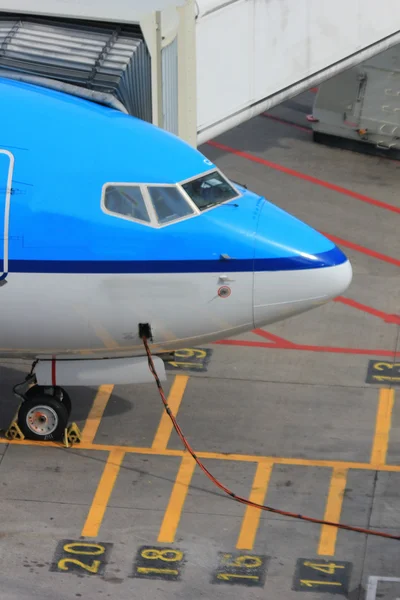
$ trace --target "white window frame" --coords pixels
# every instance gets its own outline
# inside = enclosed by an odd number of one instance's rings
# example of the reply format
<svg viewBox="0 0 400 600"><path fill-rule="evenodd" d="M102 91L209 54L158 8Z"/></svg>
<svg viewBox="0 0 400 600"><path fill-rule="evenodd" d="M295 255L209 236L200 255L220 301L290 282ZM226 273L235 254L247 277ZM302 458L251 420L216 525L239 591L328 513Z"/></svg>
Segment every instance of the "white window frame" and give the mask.
<svg viewBox="0 0 400 600"><path fill-rule="evenodd" d="M190 202L195 206L199 214L204 214L214 209L218 206L220 206L230 202L242 196L242 194L230 180L223 174L221 170L216 167L204 172L191 177L185 180L181 181L177 184L180 188L182 192L188 200ZM227 181L236 192L236 196L233 197L226 201L222 202L203 210L200 210L184 189L183 186L185 184L200 178L208 175L215 172L221 175L222 178Z"/></svg>
<svg viewBox="0 0 400 600"><path fill-rule="evenodd" d="M184 220L197 216L201 213L198 208L195 204L180 187L180 184L176 183L176 184L151 183L147 183L142 185L146 186L145 187L146 198L150 205L151 205L151 209L154 216L155 222L157 228L162 228ZM193 213L178 218L171 221L167 223L159 223L156 211L154 207L148 187L161 187L163 188L168 187L177 189L184 199L189 205L192 209Z"/></svg>
<svg viewBox="0 0 400 600"><path fill-rule="evenodd" d="M130 182L107 182L102 186L101 207L102 211L108 215L121 219L136 223L150 227L154 228L153 216L151 211L149 210L148 201L147 197L145 196L142 184ZM132 187L139 188L141 192L142 196L150 221L148 222L115 212L108 209L105 204L106 191L108 187Z"/></svg>
<svg viewBox="0 0 400 600"><path fill-rule="evenodd" d="M106 182L102 187L101 204L101 208L104 213L110 216L136 223L155 229L160 229L191 218L204 214L217 207L230 202L242 196L234 184L216 167L176 183L124 182ZM183 185L199 178L204 177L215 172L219 173L232 187L236 192L237 195L230 199L204 210L200 210L184 189ZM111 211L106 207L105 202L106 191L109 186L120 187L135 187L140 189L148 214L150 218L150 222L148 222ZM185 200L193 210L193 213L176 219L167 223L159 223L157 216L148 187L169 187L177 189L183 196Z"/></svg>

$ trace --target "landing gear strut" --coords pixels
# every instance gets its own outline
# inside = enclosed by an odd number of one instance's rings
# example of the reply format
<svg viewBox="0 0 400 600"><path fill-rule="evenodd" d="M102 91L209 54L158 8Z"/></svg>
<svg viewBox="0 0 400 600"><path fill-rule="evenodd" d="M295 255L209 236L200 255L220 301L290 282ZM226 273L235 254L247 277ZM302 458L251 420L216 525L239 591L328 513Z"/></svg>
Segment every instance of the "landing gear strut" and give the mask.
<svg viewBox="0 0 400 600"><path fill-rule="evenodd" d="M81 438L79 429L74 422L68 428L68 422L71 412L71 399L65 390L58 386L42 386L37 384L33 365L31 372L23 382L14 387L14 393L21 401L17 414L6 433L8 439L26 439L42 441L63 441L66 446L75 442L79 442Z"/></svg>

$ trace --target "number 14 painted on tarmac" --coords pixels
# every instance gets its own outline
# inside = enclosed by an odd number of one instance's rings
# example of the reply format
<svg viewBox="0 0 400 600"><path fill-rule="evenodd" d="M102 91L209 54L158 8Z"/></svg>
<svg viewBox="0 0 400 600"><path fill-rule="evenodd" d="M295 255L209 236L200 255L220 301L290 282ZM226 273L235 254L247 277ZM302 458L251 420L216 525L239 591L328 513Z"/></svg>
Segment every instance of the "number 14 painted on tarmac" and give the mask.
<svg viewBox="0 0 400 600"><path fill-rule="evenodd" d="M297 560L297 566L293 582L293 589L297 591L316 591L334 593L346 594L348 590L352 564L347 562L337 561L327 561L302 558Z"/></svg>
<svg viewBox="0 0 400 600"><path fill-rule="evenodd" d="M310 561L305 561L303 566L309 567L327 574L334 574L336 569L344 569L344 565L337 565L337 564L333 562L329 563L314 563Z"/></svg>
<svg viewBox="0 0 400 600"><path fill-rule="evenodd" d="M337 565L333 562L328 564L320 563L314 563L310 561L304 561L304 566L308 567L326 574L334 574L336 569L342 569L345 567L342 565ZM301 586L302 585L309 587L324 585L341 586L342 584L341 582L337 582L316 580L312 580L300 579Z"/></svg>

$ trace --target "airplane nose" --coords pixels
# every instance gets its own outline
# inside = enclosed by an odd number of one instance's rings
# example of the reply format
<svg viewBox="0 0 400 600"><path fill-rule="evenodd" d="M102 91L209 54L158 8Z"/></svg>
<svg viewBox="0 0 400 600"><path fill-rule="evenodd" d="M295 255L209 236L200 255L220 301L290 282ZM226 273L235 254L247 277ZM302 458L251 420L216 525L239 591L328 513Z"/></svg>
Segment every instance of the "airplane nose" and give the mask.
<svg viewBox="0 0 400 600"><path fill-rule="evenodd" d="M350 261L346 257L343 262L329 266L315 266L315 261L311 259L308 268L303 260L300 261L301 266L294 260L294 265L286 270L266 271L254 271L254 326L259 327L309 310L317 306L325 303L344 293L352 281L352 269ZM336 247L333 252L343 254Z"/></svg>
<svg viewBox="0 0 400 600"><path fill-rule="evenodd" d="M352 281L352 266L342 251L326 238L308 226L280 210L274 211L274 207L266 202L260 217L256 239L254 270L254 326L259 327L307 311L344 293Z"/></svg>

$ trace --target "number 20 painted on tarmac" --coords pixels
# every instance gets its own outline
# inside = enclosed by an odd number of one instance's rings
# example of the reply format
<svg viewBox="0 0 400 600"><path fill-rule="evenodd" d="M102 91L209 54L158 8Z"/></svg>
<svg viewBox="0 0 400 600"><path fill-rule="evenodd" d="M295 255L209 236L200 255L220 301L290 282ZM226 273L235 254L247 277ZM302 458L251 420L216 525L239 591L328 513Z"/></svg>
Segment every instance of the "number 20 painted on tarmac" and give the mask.
<svg viewBox="0 0 400 600"><path fill-rule="evenodd" d="M297 562L292 589L296 591L313 591L348 594L352 563L348 562L300 558ZM74 573L80 575L103 575L113 544L109 543L63 540L58 543L54 560L49 570L61 573ZM218 567L213 572L211 583L218 584L237 584L247 586L264 586L269 557L261 555L219 552ZM143 546L138 549L134 566L133 577L151 579L162 579L168 581L180 581L185 562L184 552L180 549L164 547Z"/></svg>
<svg viewBox="0 0 400 600"><path fill-rule="evenodd" d="M102 574L107 563L108 555L112 547L110 543L91 542L68 540L63 540L58 544L55 555L55 558L50 570L61 572L72 572L82 574L87 574L98 575Z"/></svg>

